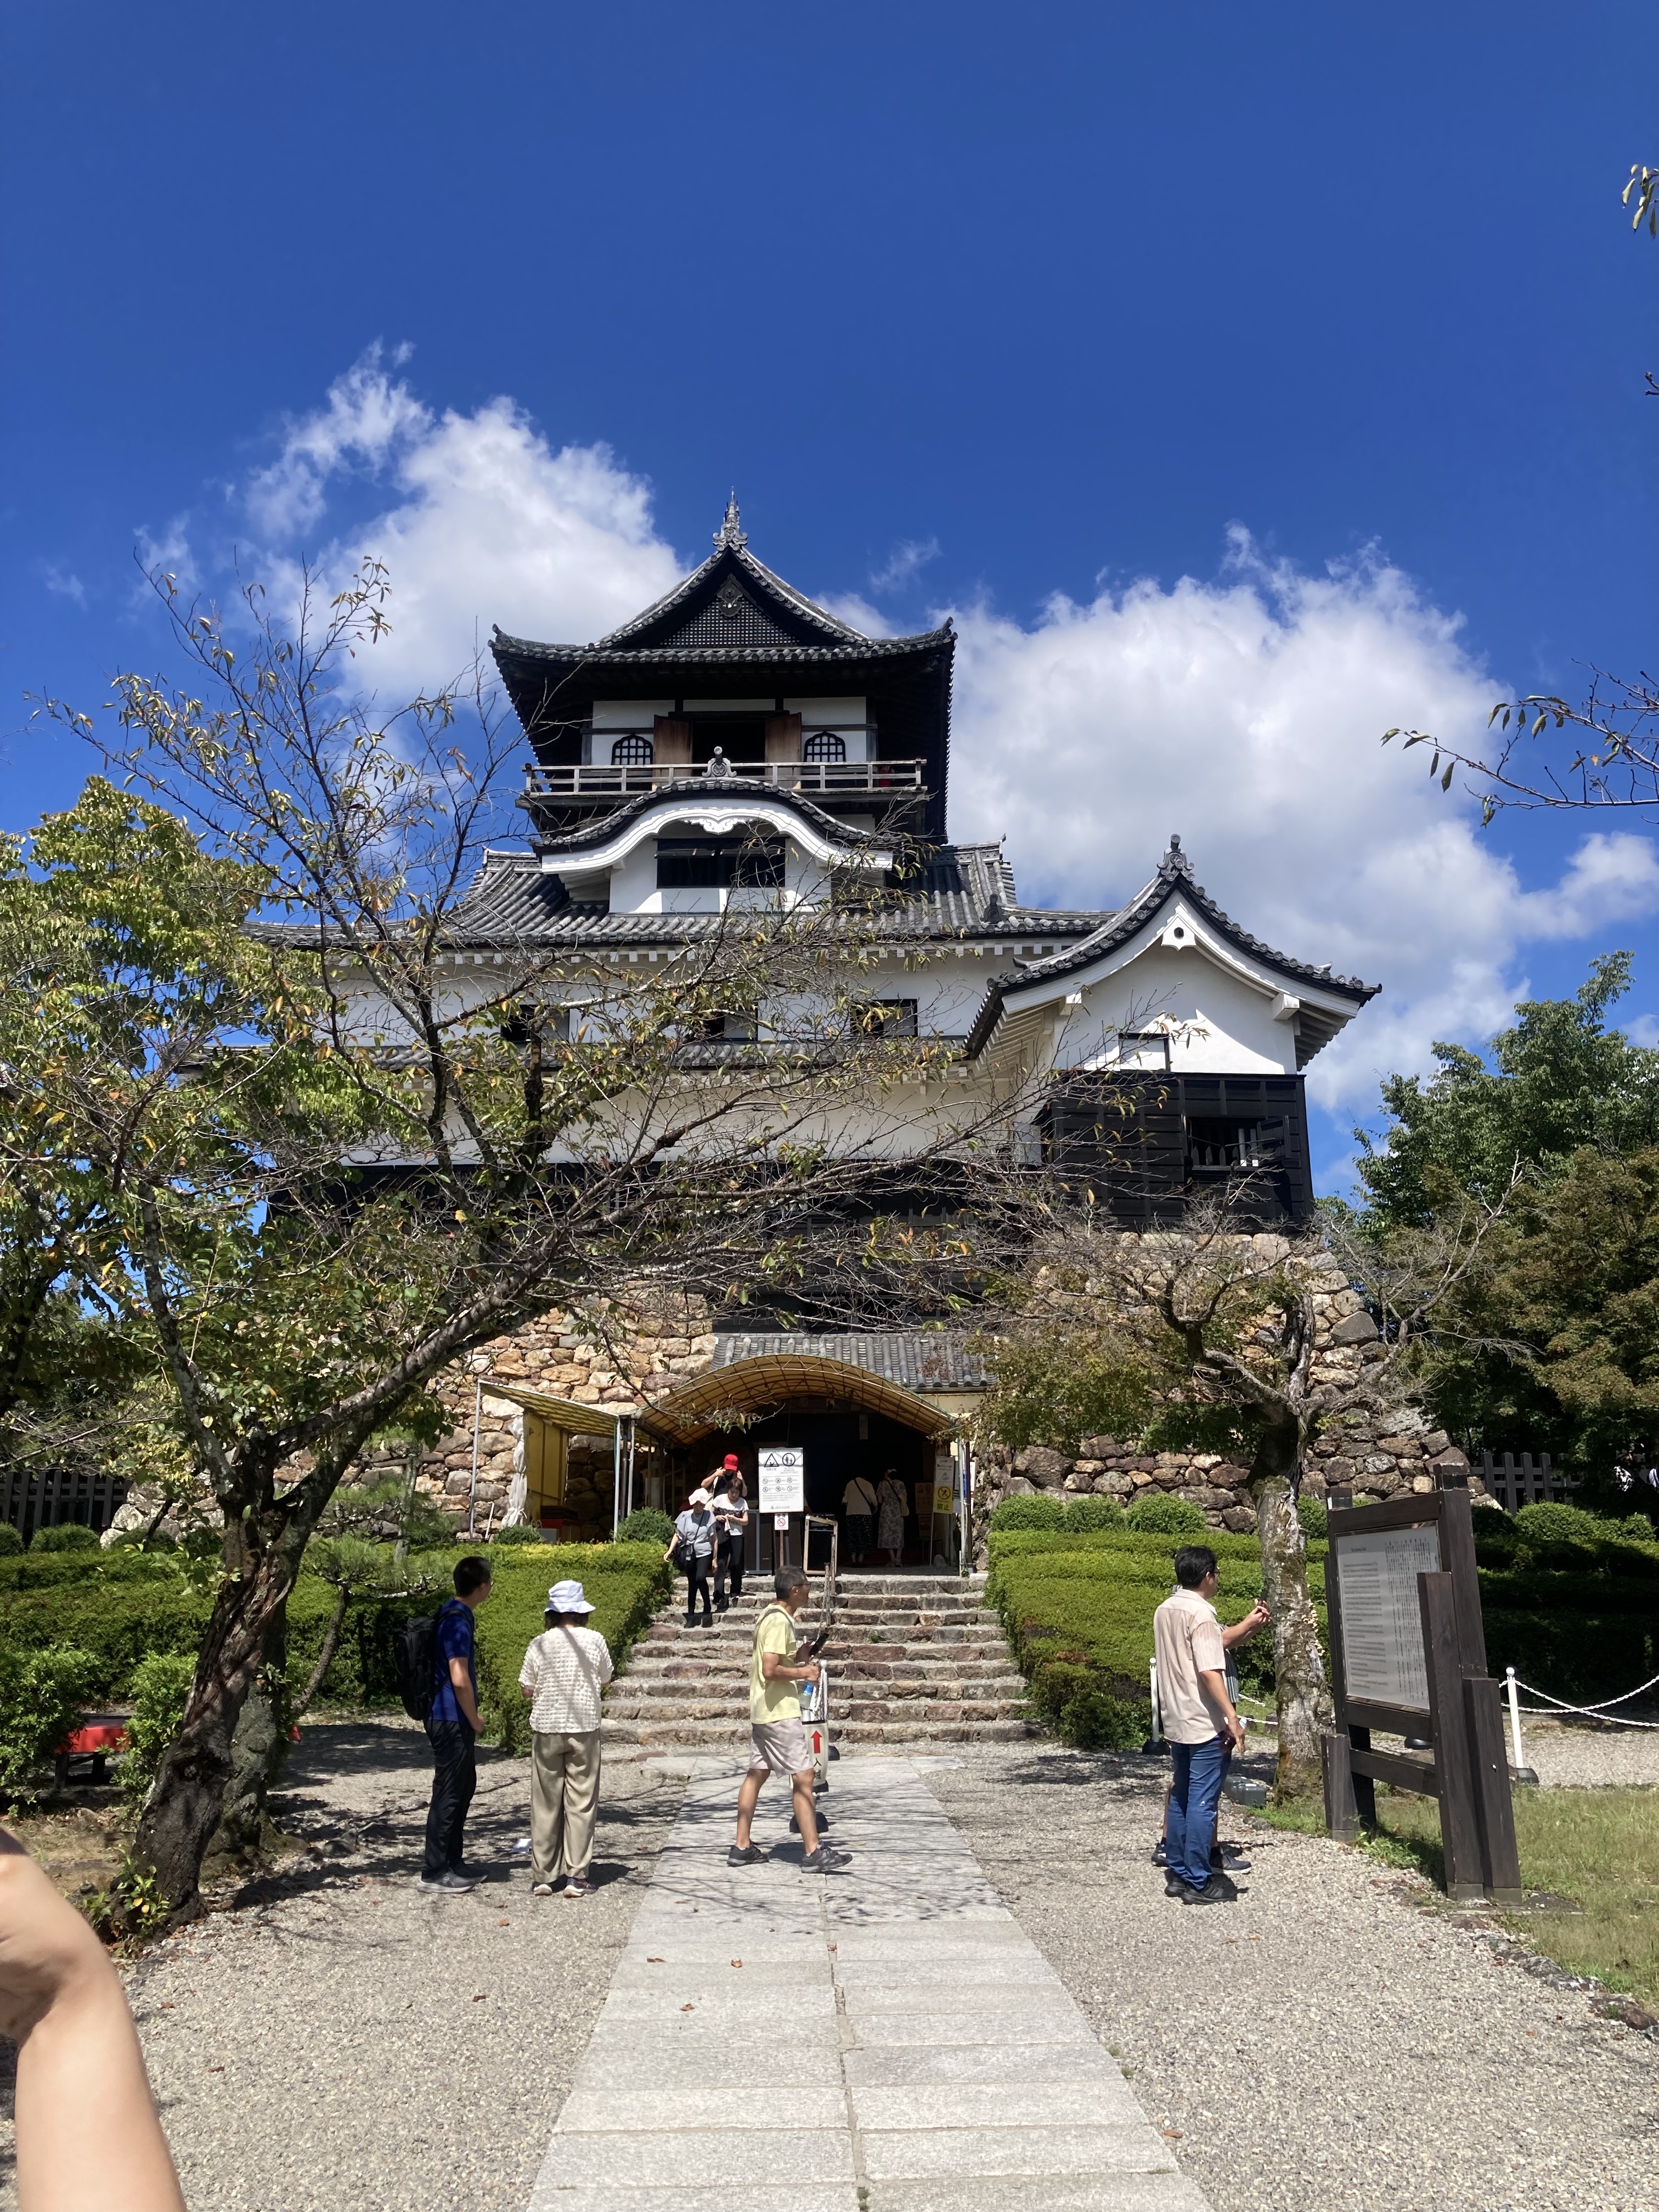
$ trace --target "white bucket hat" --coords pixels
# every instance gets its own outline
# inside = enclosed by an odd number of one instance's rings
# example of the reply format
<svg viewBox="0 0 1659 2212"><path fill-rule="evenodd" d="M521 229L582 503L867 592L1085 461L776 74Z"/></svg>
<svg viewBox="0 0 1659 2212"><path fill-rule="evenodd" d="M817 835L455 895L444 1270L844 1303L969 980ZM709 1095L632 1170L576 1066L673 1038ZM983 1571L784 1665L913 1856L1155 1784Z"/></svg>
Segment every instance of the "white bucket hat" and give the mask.
<svg viewBox="0 0 1659 2212"><path fill-rule="evenodd" d="M710 1494L706 1488L699 1487L690 1493L690 1504L694 1506L707 1505L712 1502Z"/></svg>
<svg viewBox="0 0 1659 2212"><path fill-rule="evenodd" d="M568 1579L558 1582L549 1589L547 1610L567 1613L590 1613L596 1608L586 1600L583 1586L580 1581Z"/></svg>

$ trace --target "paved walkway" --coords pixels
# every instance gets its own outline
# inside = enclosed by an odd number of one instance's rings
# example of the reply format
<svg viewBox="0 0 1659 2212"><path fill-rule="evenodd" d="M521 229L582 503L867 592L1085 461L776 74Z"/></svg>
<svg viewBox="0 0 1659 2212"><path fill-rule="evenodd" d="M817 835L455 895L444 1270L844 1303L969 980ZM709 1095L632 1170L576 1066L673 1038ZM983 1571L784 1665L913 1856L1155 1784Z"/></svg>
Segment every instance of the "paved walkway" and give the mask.
<svg viewBox="0 0 1659 2212"><path fill-rule="evenodd" d="M848 1869L824 1878L803 1874L781 1784L763 1792L755 1838L775 1854L766 1864L729 1870L734 1771L695 1773L556 2126L532 2199L531 2212L1004 2212L1016 2200L1054 2212L1205 2212L1205 2207L1070 1995L1003 1904L910 1760L866 1759L842 1762L827 1805L834 1841L853 1853Z"/></svg>

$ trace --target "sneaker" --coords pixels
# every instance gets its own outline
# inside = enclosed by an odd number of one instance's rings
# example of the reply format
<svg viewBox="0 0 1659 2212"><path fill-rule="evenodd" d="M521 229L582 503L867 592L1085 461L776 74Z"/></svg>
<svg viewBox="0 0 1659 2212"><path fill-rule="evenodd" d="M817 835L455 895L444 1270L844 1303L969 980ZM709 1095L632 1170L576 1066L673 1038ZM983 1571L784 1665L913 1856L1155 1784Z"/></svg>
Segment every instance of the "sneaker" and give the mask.
<svg viewBox="0 0 1659 2212"><path fill-rule="evenodd" d="M849 1855L843 1851L832 1850L828 1844L821 1844L816 1850L804 1855L801 1863L805 1870L814 1873L824 1873L842 1869L849 1863Z"/></svg>
<svg viewBox="0 0 1659 2212"><path fill-rule="evenodd" d="M1189 1905L1219 1905L1231 1901L1219 1880L1213 1876L1200 1888L1185 1883L1182 1885L1182 1902Z"/></svg>
<svg viewBox="0 0 1659 2212"><path fill-rule="evenodd" d="M1187 1887L1180 1875L1171 1869L1166 1871L1164 1891L1166 1897L1178 1899L1182 1897Z"/></svg>
<svg viewBox="0 0 1659 2212"><path fill-rule="evenodd" d="M747 1846L739 1847L734 1844L728 1851L726 1864L732 1867L750 1865L761 1862L766 1856L760 1848L751 1844Z"/></svg>
<svg viewBox="0 0 1659 2212"><path fill-rule="evenodd" d="M467 1875L452 1871L447 1871L437 1877L422 1876L418 1884L422 1890L431 1893L456 1894L469 1893L476 1887L474 1881Z"/></svg>
<svg viewBox="0 0 1659 2212"><path fill-rule="evenodd" d="M1218 1872L1224 1870L1239 1872L1251 1870L1252 1863L1243 1852L1242 1847L1230 1843L1218 1845L1212 1851L1210 1863L1212 1870Z"/></svg>
<svg viewBox="0 0 1659 2212"><path fill-rule="evenodd" d="M570 1877L566 1883L563 1894L566 1899L586 1897L593 1893L597 1886L592 1881L583 1877Z"/></svg>
<svg viewBox="0 0 1659 2212"><path fill-rule="evenodd" d="M1152 1863L1158 1867L1167 1867L1169 1863L1167 1853L1167 1840L1161 1836L1152 1849Z"/></svg>
<svg viewBox="0 0 1659 2212"><path fill-rule="evenodd" d="M531 1893L535 1898L550 1897L555 1893L552 1883L544 1881L533 1884Z"/></svg>

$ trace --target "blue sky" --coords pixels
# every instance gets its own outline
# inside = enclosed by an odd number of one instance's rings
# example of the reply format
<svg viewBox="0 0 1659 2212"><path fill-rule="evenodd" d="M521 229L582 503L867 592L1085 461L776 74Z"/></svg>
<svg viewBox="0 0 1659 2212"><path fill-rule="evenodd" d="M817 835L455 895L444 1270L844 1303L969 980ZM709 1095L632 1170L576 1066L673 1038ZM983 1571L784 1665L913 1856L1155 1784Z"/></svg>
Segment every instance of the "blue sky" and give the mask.
<svg viewBox="0 0 1659 2212"><path fill-rule="evenodd" d="M27 691L95 698L112 669L161 651L132 580L134 544L166 550L213 590L234 556L263 569L385 549L406 597L388 684L442 672L481 624L586 637L701 555L732 483L756 551L796 582L902 629L951 609L963 632L954 833L1003 834L1028 895L1109 904L1133 890L1178 827L1210 888L1259 935L1385 984L1376 1007L1313 1072L1322 1159L1340 1180L1347 1130L1386 1066L1420 1064L1430 1036L1481 1036L1516 991L1571 988L1595 951L1638 948L1634 1019L1659 1015L1659 876L1645 825L1510 820L1486 835L1375 739L1401 720L1474 732L1491 696L1579 681L1575 662L1649 665L1650 541L1659 417L1641 373L1659 364L1659 245L1632 237L1617 196L1632 161L1659 156L1652 13L1624 7L978 6L450 8L122 9L95 3L13 13L3 100L3 549L0 562L0 821L17 827L71 796L88 763L27 724Z"/></svg>

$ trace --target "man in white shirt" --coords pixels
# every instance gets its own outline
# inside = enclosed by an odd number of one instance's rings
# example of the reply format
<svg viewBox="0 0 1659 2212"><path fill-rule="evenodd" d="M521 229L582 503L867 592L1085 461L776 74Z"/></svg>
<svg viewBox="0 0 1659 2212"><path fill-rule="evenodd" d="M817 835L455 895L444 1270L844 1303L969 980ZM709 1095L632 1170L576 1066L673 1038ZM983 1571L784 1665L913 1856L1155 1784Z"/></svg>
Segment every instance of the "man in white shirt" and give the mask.
<svg viewBox="0 0 1659 2212"><path fill-rule="evenodd" d="M1231 1884L1212 1870L1211 1859L1219 1799L1229 1758L1244 1747L1244 1730L1228 1691L1222 1631L1212 1602L1219 1586L1216 1555L1207 1546L1188 1546L1176 1553L1176 1589L1154 1614L1154 1639L1164 1732L1172 1748L1174 1772L1167 1816L1167 1893L1188 1904L1225 1903L1233 1893Z"/></svg>
<svg viewBox="0 0 1659 2212"><path fill-rule="evenodd" d="M566 1877L566 1898L584 1898L594 1889L590 1877L600 1770L599 1733L603 1686L613 1678L613 1666L606 1639L584 1625L593 1610L579 1581L565 1580L550 1589L544 1632L527 1648L519 1680L530 1702L532 1737L532 1896L550 1897L561 1874Z"/></svg>

